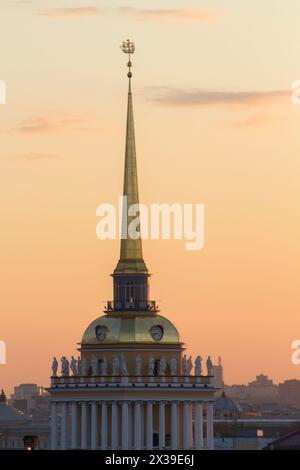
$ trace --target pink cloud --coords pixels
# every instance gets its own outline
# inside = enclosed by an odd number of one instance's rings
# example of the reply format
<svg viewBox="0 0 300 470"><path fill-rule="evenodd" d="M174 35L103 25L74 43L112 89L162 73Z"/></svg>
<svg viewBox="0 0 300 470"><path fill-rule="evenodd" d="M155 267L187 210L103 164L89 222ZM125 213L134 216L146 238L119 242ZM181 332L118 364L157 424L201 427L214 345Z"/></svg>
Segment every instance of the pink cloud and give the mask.
<svg viewBox="0 0 300 470"><path fill-rule="evenodd" d="M278 116L271 115L265 114L255 114L250 116L245 119L238 121L234 123L236 126L248 128L262 126L272 124L281 123L282 125L283 118Z"/></svg>
<svg viewBox="0 0 300 470"><path fill-rule="evenodd" d="M290 91L286 90L256 91L232 91L212 90L190 89L180 90L182 89L173 89L166 87L148 87L144 92L144 97L148 95L148 99L154 103L170 106L207 106L211 105L244 106L264 106L268 104L272 104L284 99L288 99L290 95Z"/></svg>
<svg viewBox="0 0 300 470"><path fill-rule="evenodd" d="M92 131L99 130L90 119L84 118L79 116L51 115L47 116L42 116L38 117L30 118L20 123L15 127L11 128L7 130L2 130L1 133L17 133L29 135L30 134L37 134L55 132L69 132Z"/></svg>
<svg viewBox="0 0 300 470"><path fill-rule="evenodd" d="M132 7L120 7L117 11L121 14L132 16L142 20L163 21L175 20L176 21L208 21L213 20L222 15L223 15L223 12L218 10L192 9L140 9Z"/></svg>
<svg viewBox="0 0 300 470"><path fill-rule="evenodd" d="M100 8L92 6L87 6L85 7L64 7L52 9L42 10L39 14L43 16L51 17L55 18L64 17L73 17L90 16L94 16L98 15L102 13L102 11Z"/></svg>

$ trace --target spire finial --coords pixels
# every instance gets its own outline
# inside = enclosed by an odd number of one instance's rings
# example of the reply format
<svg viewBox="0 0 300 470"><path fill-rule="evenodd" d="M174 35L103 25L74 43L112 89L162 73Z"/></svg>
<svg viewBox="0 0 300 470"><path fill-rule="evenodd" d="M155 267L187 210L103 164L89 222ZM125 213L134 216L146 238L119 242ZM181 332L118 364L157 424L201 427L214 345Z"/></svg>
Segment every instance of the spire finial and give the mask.
<svg viewBox="0 0 300 470"><path fill-rule="evenodd" d="M131 70L132 64L132 63L130 59L135 50L135 46L133 42L128 39L125 41L123 41L121 46L120 46L122 50L125 54L128 54L128 61L127 66L129 70L127 75L130 80L132 76Z"/></svg>

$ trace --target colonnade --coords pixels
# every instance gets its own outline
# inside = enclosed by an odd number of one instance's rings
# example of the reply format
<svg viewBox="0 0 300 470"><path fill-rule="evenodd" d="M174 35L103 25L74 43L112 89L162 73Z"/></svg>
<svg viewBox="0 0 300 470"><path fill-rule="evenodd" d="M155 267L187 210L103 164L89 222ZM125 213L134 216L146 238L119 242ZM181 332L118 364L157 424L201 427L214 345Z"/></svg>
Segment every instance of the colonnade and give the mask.
<svg viewBox="0 0 300 470"><path fill-rule="evenodd" d="M169 401L161 400L155 401L151 400L143 401L120 400L110 401L99 400L77 401L51 401L51 449L58 449L125 449L189 449L213 449L213 402L196 401ZM206 412L204 420L204 408Z"/></svg>

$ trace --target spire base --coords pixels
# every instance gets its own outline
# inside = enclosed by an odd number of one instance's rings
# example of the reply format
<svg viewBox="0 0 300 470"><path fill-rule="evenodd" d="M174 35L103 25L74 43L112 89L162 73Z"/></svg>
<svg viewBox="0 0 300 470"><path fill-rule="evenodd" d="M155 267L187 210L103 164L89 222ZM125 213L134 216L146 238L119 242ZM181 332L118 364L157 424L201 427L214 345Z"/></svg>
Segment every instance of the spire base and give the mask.
<svg viewBox="0 0 300 470"><path fill-rule="evenodd" d="M149 275L149 273L146 265L143 259L128 259L124 260L120 259L118 262L116 267L113 273L113 275L124 274L136 274Z"/></svg>

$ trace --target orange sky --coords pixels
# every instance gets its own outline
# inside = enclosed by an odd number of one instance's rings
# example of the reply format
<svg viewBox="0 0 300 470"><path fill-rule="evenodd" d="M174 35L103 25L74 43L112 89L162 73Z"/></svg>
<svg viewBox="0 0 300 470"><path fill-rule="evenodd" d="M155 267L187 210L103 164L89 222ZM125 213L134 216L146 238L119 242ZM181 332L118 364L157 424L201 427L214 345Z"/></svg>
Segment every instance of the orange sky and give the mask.
<svg viewBox="0 0 300 470"><path fill-rule="evenodd" d="M48 386L52 356L72 355L88 324L102 313L103 301L112 298L111 277L119 252L119 241L101 241L96 238L96 208L101 202L117 203L122 187L126 106L126 59L119 49L120 43L129 36L135 40L137 49L134 58L134 105L141 203L205 203L205 248L199 252L185 250L183 241L144 241L144 256L151 273L151 298L158 299L162 312L176 324L191 354L223 356L226 383L246 382L262 371L278 382L286 378L300 378L300 368L291 364L291 342L300 338L299 301L300 254L299 193L299 136L300 106L291 105L290 85L299 75L299 28L300 6L298 0L289 0L289 9L274 0L243 2L236 0L172 1L164 8L158 0L110 4L99 0L85 2L64 0L20 2L2 0L1 5L1 79L7 82L7 104L0 107L1 222L0 283L1 340L7 343L7 365L0 365L0 386L11 392L13 386L26 381Z"/></svg>

